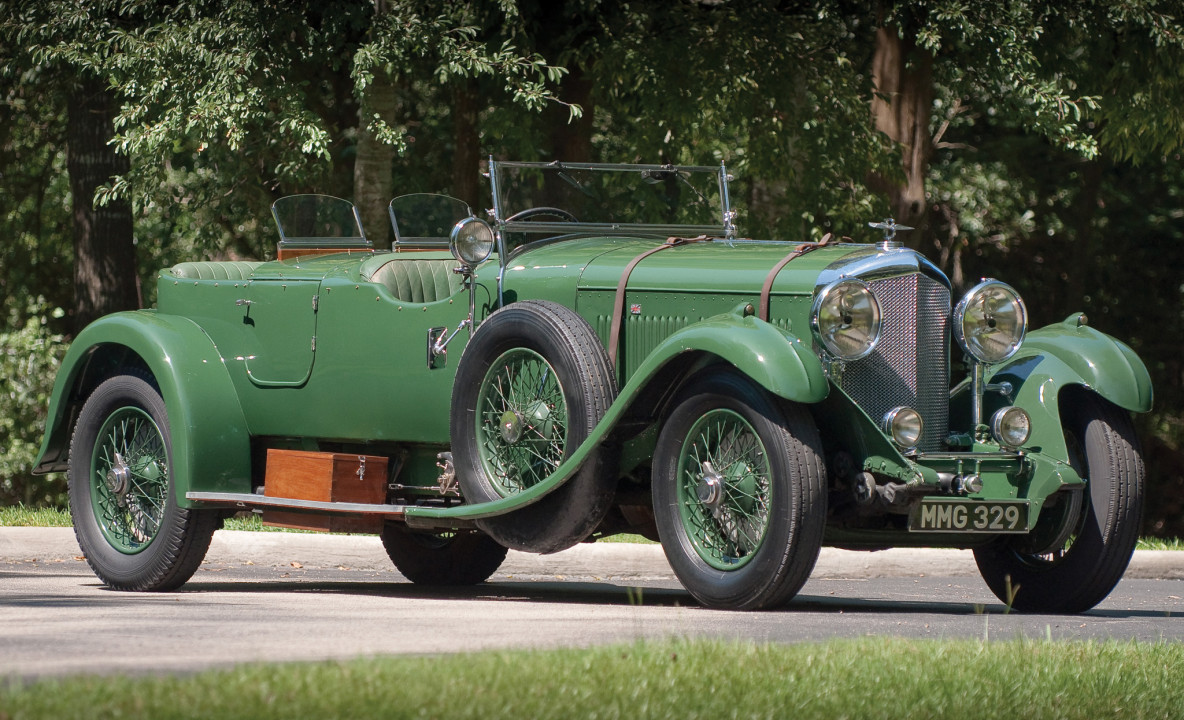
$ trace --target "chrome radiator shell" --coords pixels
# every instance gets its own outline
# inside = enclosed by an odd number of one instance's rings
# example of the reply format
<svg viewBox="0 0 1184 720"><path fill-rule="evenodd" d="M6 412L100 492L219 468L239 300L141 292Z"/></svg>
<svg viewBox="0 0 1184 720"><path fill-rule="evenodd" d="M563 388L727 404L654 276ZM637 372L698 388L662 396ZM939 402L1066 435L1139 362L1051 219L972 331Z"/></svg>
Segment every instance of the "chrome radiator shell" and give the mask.
<svg viewBox="0 0 1184 720"><path fill-rule="evenodd" d="M885 414L897 406L916 408L924 420L924 430L917 449L923 452L943 451L949 427L949 371L951 293L948 281L938 269L914 251L901 249L881 250L855 254L828 268L819 278L819 288L843 277L857 277L867 282L882 308L882 322L880 338L871 354L862 359L832 366L831 379L879 425Z"/></svg>

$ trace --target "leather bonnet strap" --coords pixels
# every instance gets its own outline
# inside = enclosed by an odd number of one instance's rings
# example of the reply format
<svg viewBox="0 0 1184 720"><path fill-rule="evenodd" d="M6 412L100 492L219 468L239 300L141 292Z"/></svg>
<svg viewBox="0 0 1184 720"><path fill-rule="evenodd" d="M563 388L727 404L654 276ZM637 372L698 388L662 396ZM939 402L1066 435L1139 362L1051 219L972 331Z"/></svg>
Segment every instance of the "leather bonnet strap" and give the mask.
<svg viewBox="0 0 1184 720"><path fill-rule="evenodd" d="M762 320L768 322L769 318L769 305L772 286L778 274L788 263L800 256L829 244L832 238L832 234L828 233L817 243L804 243L777 263L770 271L766 277L761 291L758 317Z"/></svg>
<svg viewBox="0 0 1184 720"><path fill-rule="evenodd" d="M635 267L645 258L660 251L679 246L692 243L710 241L706 235L701 235L693 238L669 237L663 244L645 251L633 258L624 268L615 293L610 335L607 349L611 365L615 370L617 366L617 361L620 332L623 321L625 296L626 288L630 276Z"/></svg>

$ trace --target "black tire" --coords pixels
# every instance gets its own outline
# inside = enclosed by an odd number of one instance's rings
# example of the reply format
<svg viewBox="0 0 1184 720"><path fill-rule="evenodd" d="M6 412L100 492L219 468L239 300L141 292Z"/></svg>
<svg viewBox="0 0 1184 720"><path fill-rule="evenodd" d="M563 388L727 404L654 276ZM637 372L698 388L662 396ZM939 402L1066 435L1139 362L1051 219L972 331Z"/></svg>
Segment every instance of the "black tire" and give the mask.
<svg viewBox="0 0 1184 720"><path fill-rule="evenodd" d="M605 352L592 328L573 311L552 302L531 300L511 304L494 313L479 326L458 364L450 414L453 461L465 502L478 503L501 499L538 483L587 438L616 396L615 378ZM478 521L477 526L500 544L513 549L541 553L555 552L571 547L592 533L608 513L616 487L616 456L611 447L595 450L571 479L538 502L504 515Z"/></svg>
<svg viewBox="0 0 1184 720"><path fill-rule="evenodd" d="M186 510L177 505L172 467L171 437L165 403L150 380L137 374L115 376L99 385L84 404L72 438L68 476L70 507L77 541L94 573L107 585L116 590L167 591L183 585L198 568L222 519L217 511Z"/></svg>
<svg viewBox="0 0 1184 720"><path fill-rule="evenodd" d="M654 455L653 490L654 510L661 543L669 563L684 587L705 607L745 610L779 607L789 601L807 580L820 552L826 512L825 473L817 425L802 406L780 402L742 375L726 370L693 382L681 395L660 433Z"/></svg>
<svg viewBox="0 0 1184 720"><path fill-rule="evenodd" d="M1111 592L1125 571L1134 550L1141 525L1144 487L1144 466L1133 426L1127 413L1096 395L1083 393L1064 404L1063 419L1075 469L1088 481L1079 501L1067 499L1041 516L1032 534L1067 539L1053 547L1033 548L1026 538L1003 539L975 550L975 558L983 579L997 597L1015 610L1038 613L1081 613L1095 606Z"/></svg>
<svg viewBox="0 0 1184 720"><path fill-rule="evenodd" d="M483 534L475 531L423 532L414 531L401 524L386 523L381 534L382 543L388 555L400 573L413 583L432 586L451 586L474 585L484 582L497 571L507 555L507 549Z"/></svg>

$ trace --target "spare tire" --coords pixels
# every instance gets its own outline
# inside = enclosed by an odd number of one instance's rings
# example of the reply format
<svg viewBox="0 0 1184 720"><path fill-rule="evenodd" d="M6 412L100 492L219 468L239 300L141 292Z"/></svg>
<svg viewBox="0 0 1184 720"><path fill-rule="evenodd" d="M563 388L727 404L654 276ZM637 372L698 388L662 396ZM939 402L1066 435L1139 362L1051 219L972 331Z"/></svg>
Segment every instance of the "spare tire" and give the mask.
<svg viewBox="0 0 1184 720"><path fill-rule="evenodd" d="M617 389L611 364L593 329L574 311L552 302L531 300L515 303L496 311L479 326L460 359L454 387L450 418L453 462L466 503L490 502L522 492L547 478L590 434L615 398ZM478 526L499 543L513 549L547 554L569 548L591 534L605 517L616 489L616 453L609 447L594 449L574 476L542 500L508 514L478 521Z"/></svg>

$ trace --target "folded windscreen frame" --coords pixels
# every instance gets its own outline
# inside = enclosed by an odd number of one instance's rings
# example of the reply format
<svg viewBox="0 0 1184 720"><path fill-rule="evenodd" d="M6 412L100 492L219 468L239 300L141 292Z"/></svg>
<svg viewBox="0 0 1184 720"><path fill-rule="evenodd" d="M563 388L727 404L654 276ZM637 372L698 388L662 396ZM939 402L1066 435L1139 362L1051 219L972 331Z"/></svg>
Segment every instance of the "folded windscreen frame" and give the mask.
<svg viewBox="0 0 1184 720"><path fill-rule="evenodd" d="M366 239L359 213L352 202L332 196L316 194L304 194L284 197L272 203L272 211L279 232L278 257L283 259L305 255L353 251L372 251L374 245Z"/></svg>

